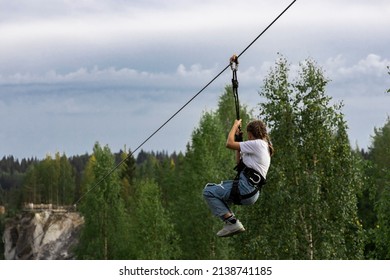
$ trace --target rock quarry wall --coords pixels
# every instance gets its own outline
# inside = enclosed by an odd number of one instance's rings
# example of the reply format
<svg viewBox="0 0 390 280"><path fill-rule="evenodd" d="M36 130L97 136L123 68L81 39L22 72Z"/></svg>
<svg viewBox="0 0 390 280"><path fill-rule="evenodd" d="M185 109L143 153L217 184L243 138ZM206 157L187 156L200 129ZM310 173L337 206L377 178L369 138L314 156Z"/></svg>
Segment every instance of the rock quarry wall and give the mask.
<svg viewBox="0 0 390 280"><path fill-rule="evenodd" d="M27 211L8 221L6 223L3 235L4 249L4 257L8 260L14 260L21 259L26 260L30 259L39 260L62 260L75 258L72 248L77 244L81 228L84 223L83 217L77 212L68 212L60 213L50 210L44 210L36 212Z"/></svg>

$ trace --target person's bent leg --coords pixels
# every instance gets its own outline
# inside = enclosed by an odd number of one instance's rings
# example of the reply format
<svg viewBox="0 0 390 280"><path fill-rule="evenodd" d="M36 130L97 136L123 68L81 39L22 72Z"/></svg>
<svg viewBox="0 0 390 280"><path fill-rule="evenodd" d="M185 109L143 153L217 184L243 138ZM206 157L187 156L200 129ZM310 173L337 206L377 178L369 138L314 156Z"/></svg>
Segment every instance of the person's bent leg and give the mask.
<svg viewBox="0 0 390 280"><path fill-rule="evenodd" d="M231 211L227 203L230 194L230 190L223 181L221 184L216 184L210 183L206 185L203 191L203 196L208 205L210 210L211 210L212 214L224 220L224 216L232 212Z"/></svg>
<svg viewBox="0 0 390 280"><path fill-rule="evenodd" d="M203 195L210 209L214 215L219 217L225 224L223 228L216 234L220 237L225 237L229 236L245 231L245 229L238 219L234 215L230 209L228 205L229 198L232 185L232 181L225 181L220 184L207 184L203 191Z"/></svg>

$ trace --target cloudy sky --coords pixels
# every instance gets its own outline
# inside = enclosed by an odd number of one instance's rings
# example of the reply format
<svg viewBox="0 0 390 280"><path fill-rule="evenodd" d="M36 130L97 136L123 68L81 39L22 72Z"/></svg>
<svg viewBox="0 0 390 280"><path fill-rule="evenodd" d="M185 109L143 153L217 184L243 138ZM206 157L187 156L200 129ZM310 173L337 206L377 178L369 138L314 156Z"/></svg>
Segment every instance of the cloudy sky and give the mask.
<svg viewBox="0 0 390 280"><path fill-rule="evenodd" d="M97 140L115 152L124 147L134 149L141 143L228 64L229 57L234 53L239 53L292 1L288 0L170 0L0 0L0 156L13 155L19 158L32 156L42 158L48 153L60 152L69 156L89 152ZM298 0L241 58L239 74L241 102L256 110L260 101L258 93L265 77L281 53L294 66L309 57L317 61L331 80L326 93L336 102L344 101L343 111L348 124L351 144L367 149L375 127L382 127L390 113L390 94L385 93L390 86L390 78L386 68L390 63L390 0ZM215 109L225 86L230 83L231 74L228 70L143 146L144 150L184 151L193 131L204 111Z"/></svg>

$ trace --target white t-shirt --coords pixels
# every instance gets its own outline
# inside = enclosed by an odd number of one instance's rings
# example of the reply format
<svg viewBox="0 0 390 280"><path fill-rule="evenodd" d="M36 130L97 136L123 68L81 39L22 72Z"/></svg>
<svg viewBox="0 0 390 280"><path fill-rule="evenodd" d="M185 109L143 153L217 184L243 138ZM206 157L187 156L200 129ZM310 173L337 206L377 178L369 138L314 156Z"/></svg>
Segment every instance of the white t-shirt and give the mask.
<svg viewBox="0 0 390 280"><path fill-rule="evenodd" d="M260 138L255 140L251 140L240 142L240 150L242 159L244 164L248 167L253 169L258 171L265 179L270 165L271 157L270 158L268 143Z"/></svg>

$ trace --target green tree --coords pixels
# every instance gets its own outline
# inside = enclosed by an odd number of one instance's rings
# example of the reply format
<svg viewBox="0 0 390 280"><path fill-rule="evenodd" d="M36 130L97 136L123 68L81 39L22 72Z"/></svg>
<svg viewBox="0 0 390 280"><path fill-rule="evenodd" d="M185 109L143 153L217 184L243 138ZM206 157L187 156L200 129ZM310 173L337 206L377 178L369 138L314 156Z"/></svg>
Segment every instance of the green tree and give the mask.
<svg viewBox="0 0 390 280"><path fill-rule="evenodd" d="M260 96L267 100L260 104L261 114L270 128L272 141L276 151L272 161L268 176L268 182L262 191L259 201L254 207L243 209L248 213L243 221L247 226L248 234L239 237L244 245L242 249L243 253L242 258L291 259L362 259L362 246L361 229L358 222L357 211L357 194L360 190L362 182L355 158L351 151L346 131L346 124L340 111L341 105L330 106L331 98L325 95L325 89L328 82L320 68L310 59L301 64L297 79L291 83L289 76L290 70L286 60L282 56L266 78Z"/></svg>
<svg viewBox="0 0 390 280"><path fill-rule="evenodd" d="M130 250L128 252L127 258L132 259L157 259L161 260L168 259L178 259L180 255L180 249L178 243L178 236L175 231L174 225L171 221L170 213L166 210L162 204L161 194L158 185L149 179L138 181L133 195L130 200L129 217L130 224L128 233L129 237Z"/></svg>
<svg viewBox="0 0 390 280"><path fill-rule="evenodd" d="M57 204L64 205L71 205L74 199L75 185L75 179L72 167L64 153L62 156L56 153L56 164L58 169L57 190L58 194L57 197Z"/></svg>
<svg viewBox="0 0 390 280"><path fill-rule="evenodd" d="M375 164L378 171L382 173L377 177L377 185L381 188L385 186L389 179L387 175L390 167L390 124L390 116L383 127L379 129L375 128L374 133L372 144L369 150L369 159ZM381 193L382 189L378 189Z"/></svg>
<svg viewBox="0 0 390 280"><path fill-rule="evenodd" d="M370 255L371 258L384 259L390 259L390 219L388 214L390 210L390 205L389 201L390 193L390 176L389 172L390 166L390 117L383 127L379 129L375 128L372 144L369 150L369 155L370 169L369 176L370 180L367 189L371 190L371 204L377 216L376 224L373 225L374 235L375 253Z"/></svg>
<svg viewBox="0 0 390 280"><path fill-rule="evenodd" d="M117 170L112 171L115 164L113 155L107 145L102 148L97 142L93 148L93 153L88 164L88 175L92 177L86 179L87 184L87 188L81 200L81 204L79 208L85 219L85 224L80 237L79 245L76 252L79 259L123 259L127 257L127 253L129 249L129 244L127 234L128 228L127 217L125 213L123 201L120 195L121 187Z"/></svg>
<svg viewBox="0 0 390 280"><path fill-rule="evenodd" d="M130 199L133 194L134 196L134 187L136 176L136 165L135 160L131 151L129 149L129 152L121 152L119 156L120 156L120 161L124 161L121 167L119 176L120 176L121 183L122 187L121 192L121 197L123 198L126 208L130 203Z"/></svg>
<svg viewBox="0 0 390 280"><path fill-rule="evenodd" d="M55 201L55 197L57 193L57 185L58 171L56 167L55 162L52 158L51 155L47 155L45 159L38 165L38 169L40 182L40 186L42 203L52 203Z"/></svg>
<svg viewBox="0 0 390 280"><path fill-rule="evenodd" d="M23 185L23 200L26 202L31 202L35 203L41 200L38 197L38 177L37 179L38 174L37 169L35 165L31 165L27 170Z"/></svg>
<svg viewBox="0 0 390 280"><path fill-rule="evenodd" d="M230 177L226 177L233 165L232 157L227 160L222 160L222 156L228 156L224 147L225 137L225 132L219 121L215 113L205 113L202 117L198 128L194 130L191 139L191 143L188 147L182 169L182 173L178 177L178 194L175 205L177 214L182 213L188 213L189 216L184 215L177 220L182 243L183 259L224 259L228 257L228 253L223 245L215 236L217 220L212 216L202 197L202 191L207 182L219 182ZM227 162L232 164L226 169Z"/></svg>
<svg viewBox="0 0 390 280"><path fill-rule="evenodd" d="M211 214L203 198L202 193L204 186L209 182L214 182L218 183L223 180L233 179L235 175L233 168L235 165L235 153L225 148L226 138L235 117L234 101L231 87L228 86L220 97L219 101L218 108L215 112L205 112L201 118L198 127L194 129L184 158L175 165L175 183L172 183L173 191L176 195L171 206L172 211L175 215L175 221L180 238L183 259L228 259L230 252L229 240L222 240L217 237L216 233L222 226L221 222ZM245 124L250 117L243 107L241 114Z"/></svg>
<svg viewBox="0 0 390 280"><path fill-rule="evenodd" d="M377 227L375 232L376 242L376 259L390 259L390 220L389 216L390 208L390 186L389 184L385 186L380 198L377 208L378 216L378 222Z"/></svg>
<svg viewBox="0 0 390 280"><path fill-rule="evenodd" d="M164 207L167 207L169 203L174 201L176 194L172 192L172 185L175 181L175 171L176 165L173 158L167 156L157 162L155 178L157 184L161 190L161 196Z"/></svg>
<svg viewBox="0 0 390 280"><path fill-rule="evenodd" d="M72 203L74 197L75 187L75 180L72 168L65 154L61 155L57 152L54 159L48 154L45 159L29 167L23 182L23 197L25 202L42 203L53 203L59 205L68 205Z"/></svg>

